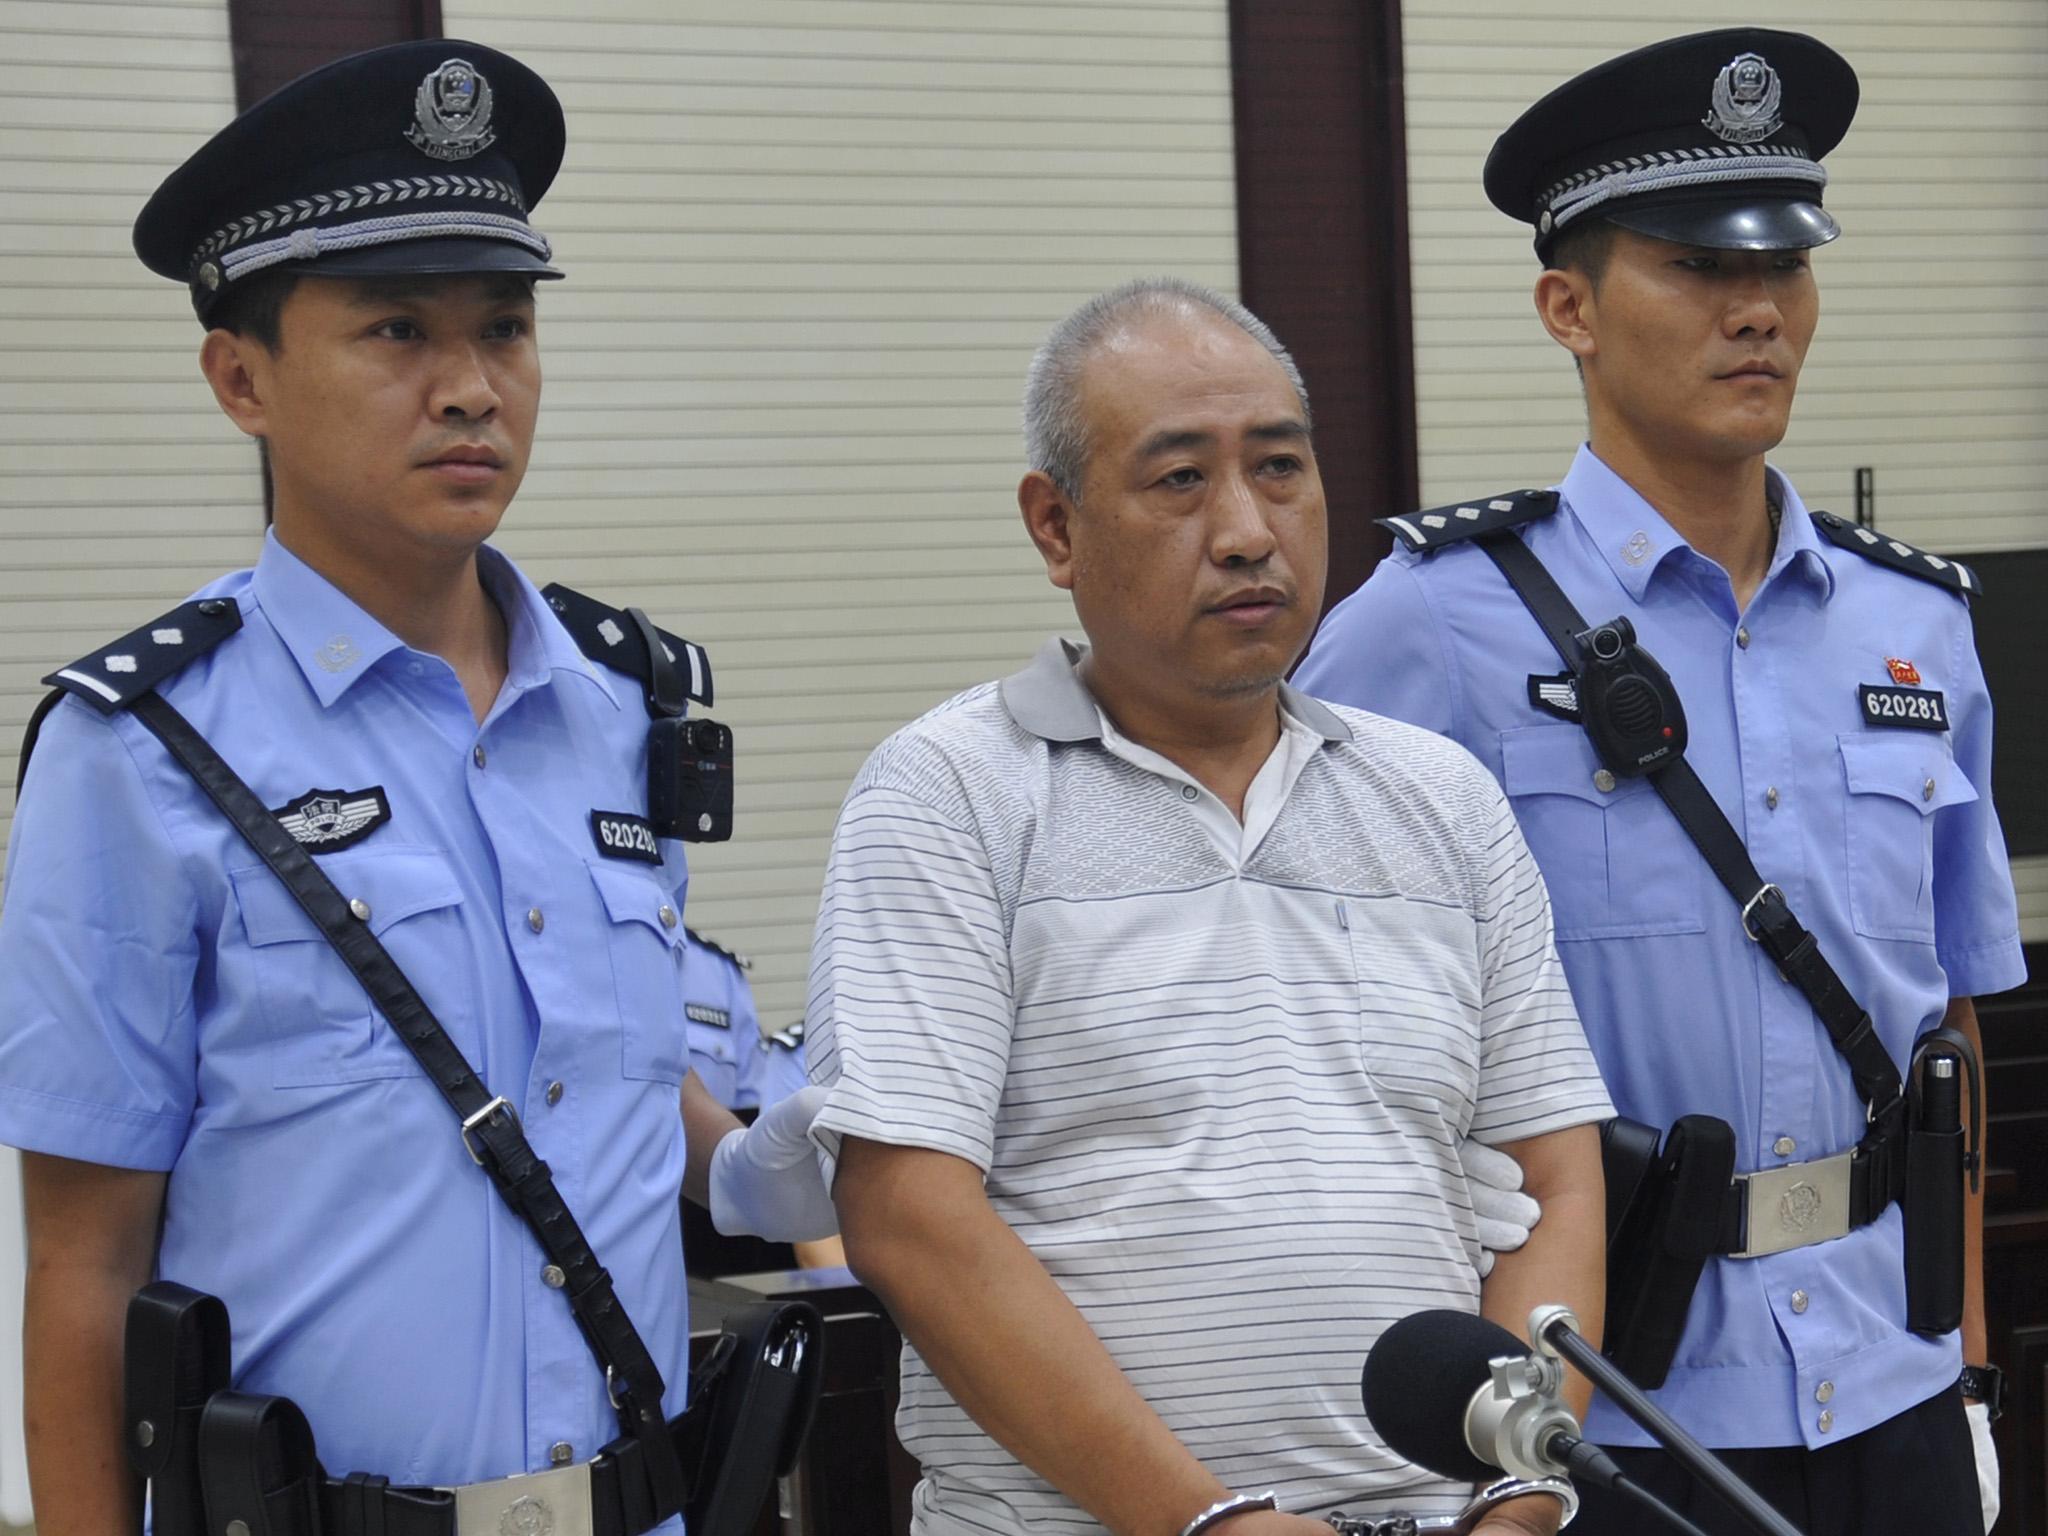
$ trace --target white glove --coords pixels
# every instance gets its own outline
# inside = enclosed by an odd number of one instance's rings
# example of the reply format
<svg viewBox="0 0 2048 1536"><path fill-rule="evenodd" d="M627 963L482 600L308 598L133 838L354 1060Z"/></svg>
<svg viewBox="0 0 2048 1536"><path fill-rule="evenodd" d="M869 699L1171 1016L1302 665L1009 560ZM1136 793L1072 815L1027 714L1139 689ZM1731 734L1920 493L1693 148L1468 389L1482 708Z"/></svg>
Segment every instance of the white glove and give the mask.
<svg viewBox="0 0 2048 1536"><path fill-rule="evenodd" d="M1491 1273L1496 1252L1512 1252L1525 1244L1542 1214L1539 1202L1520 1192L1524 1173L1513 1157L1470 1139L1461 1139L1457 1149L1469 1189L1481 1247L1477 1270L1482 1279Z"/></svg>
<svg viewBox="0 0 2048 1536"><path fill-rule="evenodd" d="M837 1218L808 1128L828 1097L826 1088L809 1085L763 1111L753 1125L726 1134L713 1151L709 1174L711 1215L716 1229L727 1236L754 1235L773 1241L814 1241L837 1233Z"/></svg>
<svg viewBox="0 0 2048 1536"><path fill-rule="evenodd" d="M1998 1460L1991 1432L1989 1406L1984 1403L1966 1403L1965 1408L1973 1442L1984 1529L1988 1536L2001 1509Z"/></svg>

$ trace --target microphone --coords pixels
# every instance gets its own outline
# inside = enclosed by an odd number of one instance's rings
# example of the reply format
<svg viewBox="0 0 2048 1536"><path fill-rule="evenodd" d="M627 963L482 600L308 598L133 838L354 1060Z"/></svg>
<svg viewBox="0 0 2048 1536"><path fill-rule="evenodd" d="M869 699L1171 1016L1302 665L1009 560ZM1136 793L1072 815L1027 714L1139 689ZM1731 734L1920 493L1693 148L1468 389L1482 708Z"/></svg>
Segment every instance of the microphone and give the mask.
<svg viewBox="0 0 2048 1536"><path fill-rule="evenodd" d="M1502 1471L1527 1480L1588 1475L1598 1483L1613 1464L1600 1449L1578 1439L1579 1425L1557 1396L1563 1372L1555 1358L1533 1355L1528 1346L1504 1328L1479 1316L1436 1308L1409 1315L1391 1325L1369 1351L1362 1378L1362 1394L1367 1417L1391 1449L1406 1460L1454 1481L1485 1482Z"/></svg>

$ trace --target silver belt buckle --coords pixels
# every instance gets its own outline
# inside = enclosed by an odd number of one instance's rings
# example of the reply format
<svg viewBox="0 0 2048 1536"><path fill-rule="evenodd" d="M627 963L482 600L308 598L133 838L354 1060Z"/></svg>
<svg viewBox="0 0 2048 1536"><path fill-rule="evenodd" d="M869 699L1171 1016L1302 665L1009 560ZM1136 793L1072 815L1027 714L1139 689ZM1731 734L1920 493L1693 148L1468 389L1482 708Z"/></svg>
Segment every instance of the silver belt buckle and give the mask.
<svg viewBox="0 0 2048 1536"><path fill-rule="evenodd" d="M1834 1156L1741 1176L1746 1184L1747 1206L1746 1248L1730 1257L1751 1259L1842 1237L1849 1233L1852 1151Z"/></svg>
<svg viewBox="0 0 2048 1536"><path fill-rule="evenodd" d="M573 1466L441 1490L455 1495L455 1536L594 1536L590 1464L586 1461Z"/></svg>

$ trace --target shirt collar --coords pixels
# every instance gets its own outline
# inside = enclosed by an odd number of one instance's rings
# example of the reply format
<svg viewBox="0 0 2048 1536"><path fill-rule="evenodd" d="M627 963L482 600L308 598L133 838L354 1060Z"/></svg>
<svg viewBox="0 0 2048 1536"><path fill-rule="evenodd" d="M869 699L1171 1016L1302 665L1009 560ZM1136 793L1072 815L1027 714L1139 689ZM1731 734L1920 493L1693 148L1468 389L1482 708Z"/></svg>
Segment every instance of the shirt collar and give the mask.
<svg viewBox="0 0 2048 1536"><path fill-rule="evenodd" d="M1002 681L998 689L1005 708L1019 725L1043 739L1056 742L1101 741L1101 717L1095 700L1076 670L1088 652L1088 647L1054 636L1040 648L1030 665ZM1281 709L1316 732L1328 743L1350 742L1351 729L1326 705L1283 682L1279 690Z"/></svg>
<svg viewBox="0 0 2048 1536"><path fill-rule="evenodd" d="M324 708L331 706L390 653L407 649L404 642L331 582L281 544L273 529L267 535L252 578L252 595ZM479 550L480 577L505 616L508 634L508 688L526 689L547 681L555 671L569 671L585 677L619 708L618 696L607 679L582 654L533 585L502 555L486 546Z"/></svg>
<svg viewBox="0 0 2048 1536"><path fill-rule="evenodd" d="M1690 546L1646 499L1597 456L1588 443L1581 445L1561 488L1564 500L1631 599L1641 602L1654 575L1668 559ZM1823 558L1808 512L1788 479L1772 467L1765 470L1776 492L1782 515L1778 541L1763 585L1797 563L1796 571L1814 584L1824 600L1833 592L1833 577Z"/></svg>

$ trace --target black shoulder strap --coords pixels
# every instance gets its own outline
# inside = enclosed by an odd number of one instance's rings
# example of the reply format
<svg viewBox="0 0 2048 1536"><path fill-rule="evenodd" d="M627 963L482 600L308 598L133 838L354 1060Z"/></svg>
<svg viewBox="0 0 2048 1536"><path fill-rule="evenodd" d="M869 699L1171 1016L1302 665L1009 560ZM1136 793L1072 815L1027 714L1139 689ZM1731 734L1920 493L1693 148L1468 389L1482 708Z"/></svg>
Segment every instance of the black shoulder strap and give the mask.
<svg viewBox="0 0 2048 1536"><path fill-rule="evenodd" d="M659 680L631 609L616 609L557 583L543 588L541 594L588 658L636 679L652 701ZM690 700L707 708L714 703L712 671L705 649L664 630L653 630L662 642L666 660L674 665Z"/></svg>
<svg viewBox="0 0 2048 1536"><path fill-rule="evenodd" d="M28 721L17 767L16 793L18 798L43 724L67 692L100 712L109 716L156 687L200 655L218 645L243 627L239 606L228 598L193 599L41 680L55 690L40 702Z"/></svg>
<svg viewBox="0 0 2048 1536"><path fill-rule="evenodd" d="M1977 575L1965 564L1920 550L1897 539L1823 511L1811 512L1811 519L1819 535L1837 546L1912 577L1938 585L1967 598L1981 594L1983 589Z"/></svg>
<svg viewBox="0 0 2048 1536"><path fill-rule="evenodd" d="M1858 1092L1869 1108L1873 1126L1898 1108L1903 1090L1900 1072L1878 1037L1869 1014L1859 1005L1788 905L1781 889L1760 876L1736 831L1688 762L1682 757L1647 776L1715 874L1741 908L1744 932L1766 950L1784 977L1804 995L1849 1066ZM1506 530L1480 541L1576 678L1584 664L1574 637L1588 626L1556 581L1519 536Z"/></svg>
<svg viewBox="0 0 2048 1536"><path fill-rule="evenodd" d="M147 692L127 705L179 762L284 884L361 984L460 1120L463 1144L511 1209L525 1221L551 1263L565 1274L564 1292L588 1345L606 1373L607 1386L627 1440L638 1449L663 1517L681 1511L686 1495L684 1472L662 1415L664 1380L551 1177L551 1171L531 1146L511 1105L485 1087L412 984L332 881L197 730L159 695Z"/></svg>
<svg viewBox="0 0 2048 1536"><path fill-rule="evenodd" d="M1426 554L1448 545L1499 532L1552 515L1559 505L1556 492L1524 489L1489 498L1405 515L1376 519L1380 526L1388 528L1409 550Z"/></svg>

